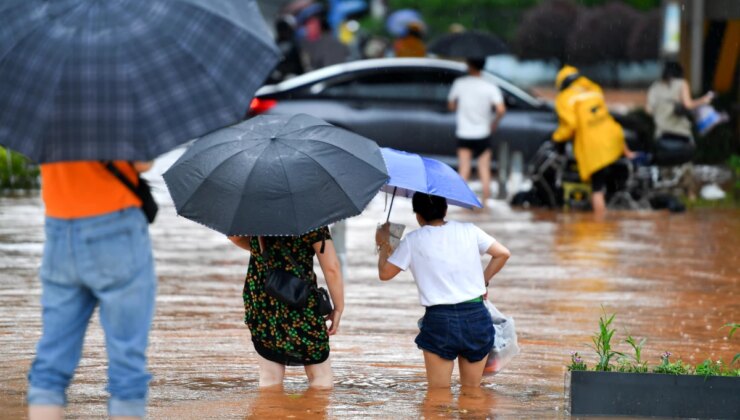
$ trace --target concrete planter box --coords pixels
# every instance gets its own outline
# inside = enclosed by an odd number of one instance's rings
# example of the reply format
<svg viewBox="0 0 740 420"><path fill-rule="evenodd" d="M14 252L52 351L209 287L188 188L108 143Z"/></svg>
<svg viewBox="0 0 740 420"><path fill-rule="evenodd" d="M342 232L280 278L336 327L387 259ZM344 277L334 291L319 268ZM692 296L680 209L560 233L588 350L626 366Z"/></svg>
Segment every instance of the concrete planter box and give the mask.
<svg viewBox="0 0 740 420"><path fill-rule="evenodd" d="M612 416L610 415L728 419L740 419L740 377L729 377L686 375L678 375L580 371L575 371L570 373L570 415L577 415Z"/></svg>

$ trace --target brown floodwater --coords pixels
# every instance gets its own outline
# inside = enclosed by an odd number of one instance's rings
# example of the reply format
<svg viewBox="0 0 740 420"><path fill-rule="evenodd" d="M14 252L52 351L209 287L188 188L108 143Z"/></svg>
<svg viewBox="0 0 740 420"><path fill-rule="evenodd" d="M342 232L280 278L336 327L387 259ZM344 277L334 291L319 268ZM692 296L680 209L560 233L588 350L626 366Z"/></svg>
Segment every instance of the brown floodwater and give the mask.
<svg viewBox="0 0 740 420"><path fill-rule="evenodd" d="M405 273L385 284L377 280L373 238L376 224L384 220L384 196L377 197L363 214L348 221L346 307L339 334L331 338L336 387L331 391L309 391L301 368L289 368L283 391L259 391L255 355L243 318L241 292L248 256L220 235L176 215L163 190L157 192L162 205L158 219L151 228L159 280L157 305L149 351L149 363L153 378L150 395L150 419L255 418L555 418L568 416L563 382L570 351L579 351L590 365L596 360L588 346L602 309L616 313L616 348L627 352L626 334L648 338L643 356L654 365L665 350L695 365L707 358L730 360L740 349L740 337L728 340L723 324L740 321L740 212L735 210L701 210L681 214L629 212L611 214L606 221L596 222L587 214L511 210L502 202L496 202L490 211L477 213L451 207L448 218L474 222L512 250L512 258L490 287L490 298L501 311L515 318L521 352L501 374L486 379L481 389L426 392L422 353L415 347L416 321L423 314L411 276ZM37 275L44 240L42 203L36 194L0 200L0 418L25 418L25 378L40 331L39 286ZM105 416L106 359L102 334L96 317L87 334L82 362L69 392L69 418L100 418ZM396 199L391 220L416 228L408 199Z"/></svg>

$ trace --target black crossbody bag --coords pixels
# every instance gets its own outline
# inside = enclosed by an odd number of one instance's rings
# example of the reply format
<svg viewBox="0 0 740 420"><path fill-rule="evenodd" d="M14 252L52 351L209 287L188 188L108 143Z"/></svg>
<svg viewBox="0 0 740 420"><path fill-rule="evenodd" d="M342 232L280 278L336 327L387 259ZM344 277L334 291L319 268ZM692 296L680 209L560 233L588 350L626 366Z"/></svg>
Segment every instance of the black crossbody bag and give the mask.
<svg viewBox="0 0 740 420"><path fill-rule="evenodd" d="M319 315L324 316L331 314L333 308L330 297L327 290L322 287L317 287L301 277L306 277L302 266L297 263L288 250L285 255L292 266L300 271L301 278L296 276L292 273L283 269L269 267L265 284L265 290L267 294L294 309L304 309L308 304L308 299L313 292L317 299L317 308ZM270 252L273 262L275 259L274 252ZM287 250L281 246L282 251Z"/></svg>
<svg viewBox="0 0 740 420"><path fill-rule="evenodd" d="M106 162L103 162L107 170L111 173L132 192L141 200L142 204L141 208L150 224L153 223L154 220L158 211L158 206L152 195L150 186L147 181L137 174L138 180L138 185L135 185L124 175L120 171L110 160Z"/></svg>

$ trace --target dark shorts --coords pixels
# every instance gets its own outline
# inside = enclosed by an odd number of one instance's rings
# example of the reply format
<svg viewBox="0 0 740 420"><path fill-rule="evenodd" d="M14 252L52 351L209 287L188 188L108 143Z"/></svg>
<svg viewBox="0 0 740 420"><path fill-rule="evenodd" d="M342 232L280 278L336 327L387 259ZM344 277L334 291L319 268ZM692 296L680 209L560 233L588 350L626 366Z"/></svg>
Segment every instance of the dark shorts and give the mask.
<svg viewBox="0 0 740 420"><path fill-rule="evenodd" d="M414 341L420 349L428 351L448 360L454 360L459 356L466 359L470 362L477 362L482 360L488 355L494 344L494 330L491 317L483 302L475 302L450 305L437 305L426 308L425 314L421 321L420 332Z"/></svg>
<svg viewBox="0 0 740 420"><path fill-rule="evenodd" d="M592 192L605 192L608 186L612 186L619 182L622 171L619 165L612 163L612 164L601 169L595 172L591 175L591 182Z"/></svg>
<svg viewBox="0 0 740 420"><path fill-rule="evenodd" d="M486 151L490 149L490 144L489 139L490 138L486 137L481 139L465 139L457 138L457 147L471 150L473 154L473 158L477 158L481 155Z"/></svg>

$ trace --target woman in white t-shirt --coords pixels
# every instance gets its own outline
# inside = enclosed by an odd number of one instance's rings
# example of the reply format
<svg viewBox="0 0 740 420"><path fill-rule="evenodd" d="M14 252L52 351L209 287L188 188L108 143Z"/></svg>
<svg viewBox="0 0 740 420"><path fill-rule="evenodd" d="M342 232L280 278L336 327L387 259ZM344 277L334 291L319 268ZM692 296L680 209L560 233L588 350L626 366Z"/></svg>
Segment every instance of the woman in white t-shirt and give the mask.
<svg viewBox="0 0 740 420"><path fill-rule="evenodd" d="M384 281L392 279L403 270L410 269L419 291L420 303L427 308L415 341L424 354L428 384L430 388L450 387L454 360L459 356L460 383L464 386L479 386L488 354L493 346L494 332L490 315L483 303L486 288L492 277L504 266L510 255L508 249L473 224L446 221L447 203L444 198L415 192L412 201L413 209L421 228L406 235L395 251L391 250L389 224L384 225L376 232L376 241L379 251L379 278ZM484 270L479 257L488 253L492 258Z"/></svg>

